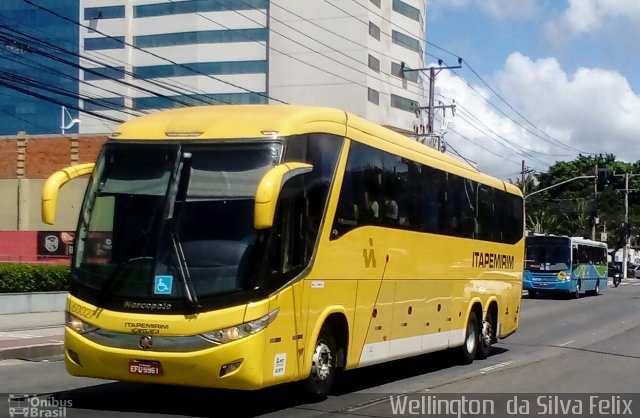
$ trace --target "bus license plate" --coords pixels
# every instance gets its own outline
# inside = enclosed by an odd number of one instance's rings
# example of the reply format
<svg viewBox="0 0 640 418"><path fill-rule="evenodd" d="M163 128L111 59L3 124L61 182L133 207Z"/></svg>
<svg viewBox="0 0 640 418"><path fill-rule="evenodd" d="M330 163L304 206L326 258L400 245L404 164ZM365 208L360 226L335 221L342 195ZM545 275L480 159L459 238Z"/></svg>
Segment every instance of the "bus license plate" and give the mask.
<svg viewBox="0 0 640 418"><path fill-rule="evenodd" d="M129 372L130 374L159 376L163 374L162 366L159 361L129 360Z"/></svg>

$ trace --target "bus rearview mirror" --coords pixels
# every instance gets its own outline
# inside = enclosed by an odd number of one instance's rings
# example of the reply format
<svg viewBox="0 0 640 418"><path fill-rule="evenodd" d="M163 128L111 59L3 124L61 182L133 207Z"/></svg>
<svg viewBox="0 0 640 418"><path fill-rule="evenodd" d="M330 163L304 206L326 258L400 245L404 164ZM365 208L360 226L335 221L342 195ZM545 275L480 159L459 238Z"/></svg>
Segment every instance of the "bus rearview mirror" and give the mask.
<svg viewBox="0 0 640 418"><path fill-rule="evenodd" d="M42 194L42 221L47 224L54 224L55 222L58 194L61 187L69 181L77 177L92 173L96 163L86 163L65 168L52 174L46 181L43 187Z"/></svg>
<svg viewBox="0 0 640 418"><path fill-rule="evenodd" d="M254 214L254 227L257 229L266 229L272 227L277 203L280 192L287 181L296 176L312 171L313 166L309 164L297 162L288 162L276 166L270 169L262 178L258 186L255 199Z"/></svg>

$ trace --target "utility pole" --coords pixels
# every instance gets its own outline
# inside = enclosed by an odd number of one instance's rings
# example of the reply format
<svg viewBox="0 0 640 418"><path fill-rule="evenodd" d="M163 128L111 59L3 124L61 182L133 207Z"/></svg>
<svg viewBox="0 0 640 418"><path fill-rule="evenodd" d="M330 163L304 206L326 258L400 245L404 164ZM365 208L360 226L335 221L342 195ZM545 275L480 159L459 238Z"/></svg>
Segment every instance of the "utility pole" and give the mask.
<svg viewBox="0 0 640 418"><path fill-rule="evenodd" d="M421 71L429 70L429 92L428 105L423 107L417 107L415 115L419 117L421 111L426 109L428 111L427 128L427 135L433 136L434 132L434 123L435 109L444 109L449 108L455 111L455 105L443 105L435 106L434 102L435 84L435 80L437 73L444 69L457 69L462 68L461 65L455 66L442 66L443 62L440 58L438 61L438 67L433 67L412 69L407 67L403 61L401 64L401 76L404 77L404 72ZM442 151L441 138L439 134L437 137L437 150ZM462 58L458 58L458 64L462 64Z"/></svg>
<svg viewBox="0 0 640 418"><path fill-rule="evenodd" d="M522 192L524 196L526 190L524 189L526 188L525 181L525 160L522 160L521 165L521 176Z"/></svg>
<svg viewBox="0 0 640 418"><path fill-rule="evenodd" d="M434 110L433 105L434 107L434 101L435 79L435 68L430 66L429 71L429 87L428 110L428 115L427 130L428 134L432 134L433 132ZM440 142L438 142L438 149L440 149Z"/></svg>
<svg viewBox="0 0 640 418"><path fill-rule="evenodd" d="M527 167L526 168L525 161L525 160L521 160L521 176L522 192L524 196L526 193L526 182L528 178L528 175L536 171L535 170Z"/></svg>
<svg viewBox="0 0 640 418"><path fill-rule="evenodd" d="M597 208L598 178L598 165L596 161L595 168L594 193L594 204L595 208L594 213L594 217L592 227L591 239L594 240L596 239L596 226L598 222L597 212Z"/></svg>
<svg viewBox="0 0 640 418"><path fill-rule="evenodd" d="M625 280L627 277L627 271L628 261L630 242L630 236L629 217L628 213L629 209L629 205L628 196L630 191L629 188L629 179L632 177L639 176L640 173L635 174L631 174L627 172L624 173L625 181L625 186L624 190L625 194L624 201L625 208L624 221L624 228L623 232L624 234L623 259L622 261L623 277ZM622 176L622 174L614 174L614 176Z"/></svg>
<svg viewBox="0 0 640 418"><path fill-rule="evenodd" d="M629 175L628 171L625 175L625 205L624 228L624 236L623 259L622 267L623 273L623 278L626 279L627 277L627 264L629 241L629 237L628 214L628 204L629 182Z"/></svg>

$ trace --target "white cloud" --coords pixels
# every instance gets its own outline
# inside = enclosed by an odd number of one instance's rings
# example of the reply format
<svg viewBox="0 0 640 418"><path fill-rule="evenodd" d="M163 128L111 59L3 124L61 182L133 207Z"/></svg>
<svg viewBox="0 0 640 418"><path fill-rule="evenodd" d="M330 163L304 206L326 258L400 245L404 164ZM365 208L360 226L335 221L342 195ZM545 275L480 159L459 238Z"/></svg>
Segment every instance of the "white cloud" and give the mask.
<svg viewBox="0 0 640 418"><path fill-rule="evenodd" d="M568 0L568 7L560 17L548 23L545 28L547 37L551 40L561 40L565 38L577 35L590 33L600 29L610 21L619 18L628 19L632 21L640 22L640 2L633 0Z"/></svg>
<svg viewBox="0 0 640 418"><path fill-rule="evenodd" d="M497 19L515 18L519 19L528 18L536 14L537 9L536 4L536 0L432 0L428 8L437 8L442 9L446 7L455 8L460 8L477 7L485 13Z"/></svg>
<svg viewBox="0 0 640 418"><path fill-rule="evenodd" d="M575 150L569 150L555 144L553 140L538 131L503 105L495 95L486 89L476 86L477 78L472 86L512 118L508 118L492 107L460 79L444 71L438 76L437 89L442 95L456 99L460 106L452 129L477 143L473 145L450 130L446 135L447 141L464 156L477 162L480 169L502 177L515 178L521 160L525 160L527 165L543 170L547 167L535 159L551 164L560 160L573 160L580 151L614 154L620 161L636 161L640 159L640 126L637 122L640 111L640 96L633 91L624 77L620 73L594 68L581 68L572 74L567 74L555 58L534 60L519 53L513 53L507 60L503 69L490 79L486 79L502 97L530 121L550 136ZM502 141L498 135L510 141L512 145L528 155L524 156L497 143ZM469 112L497 133L493 134L479 122L470 117ZM480 145L490 150L493 154L481 149ZM536 150L532 154L524 149Z"/></svg>

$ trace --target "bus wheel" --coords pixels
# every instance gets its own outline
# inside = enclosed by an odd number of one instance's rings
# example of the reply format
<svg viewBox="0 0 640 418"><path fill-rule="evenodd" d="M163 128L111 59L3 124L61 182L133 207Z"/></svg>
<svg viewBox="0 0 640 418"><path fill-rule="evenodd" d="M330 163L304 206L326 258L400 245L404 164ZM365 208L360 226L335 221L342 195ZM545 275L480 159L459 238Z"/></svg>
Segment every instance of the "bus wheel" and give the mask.
<svg viewBox="0 0 640 418"><path fill-rule="evenodd" d="M323 326L317 340L312 359L312 364L310 376L304 382L304 391L307 398L311 401L315 402L324 400L327 396L331 388L336 373L337 355L336 344L328 326Z"/></svg>
<svg viewBox="0 0 640 418"><path fill-rule="evenodd" d="M479 327L476 313L472 311L469 316L463 345L459 349L459 356L461 364L471 364L475 358L479 339Z"/></svg>
<svg viewBox="0 0 640 418"><path fill-rule="evenodd" d="M529 298L534 299L537 297L537 291L535 290L528 290L528 294Z"/></svg>
<svg viewBox="0 0 640 418"><path fill-rule="evenodd" d="M595 288L593 294L594 296L598 296L600 294L599 279L597 279Z"/></svg>
<svg viewBox="0 0 640 418"><path fill-rule="evenodd" d="M476 358L481 359L486 359L490 354L491 349L491 345L494 340L494 323L491 312L488 312L485 319L482 324L482 328L479 334L479 339L477 351Z"/></svg>
<svg viewBox="0 0 640 418"><path fill-rule="evenodd" d="M581 284L579 280L576 284L575 292L574 293L574 297L575 299L579 299L580 297Z"/></svg>

